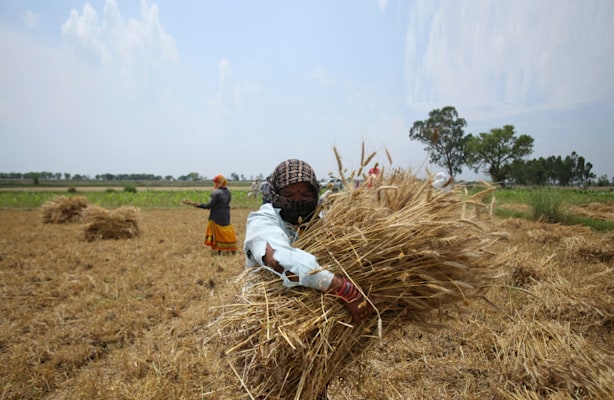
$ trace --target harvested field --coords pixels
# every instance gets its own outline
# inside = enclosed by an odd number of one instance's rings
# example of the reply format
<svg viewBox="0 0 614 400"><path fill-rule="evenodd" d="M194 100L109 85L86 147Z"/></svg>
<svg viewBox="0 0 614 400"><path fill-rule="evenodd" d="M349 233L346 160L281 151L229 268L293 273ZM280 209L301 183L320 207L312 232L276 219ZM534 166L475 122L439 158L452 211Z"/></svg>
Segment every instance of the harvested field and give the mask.
<svg viewBox="0 0 614 400"><path fill-rule="evenodd" d="M86 241L81 224L44 224L39 210L0 210L0 287L2 318L0 325L0 378L3 399L248 399L223 354L226 346L209 325L219 306L232 303L239 289L235 281L243 271L243 255L215 256L201 244L207 213L199 209L144 209L139 216L139 235L130 239ZM614 236L610 233L595 233L586 228L549 225L517 219L496 220L483 215L481 220L501 236L496 252L512 252L503 284L487 289L487 301L474 299L462 304L445 307L430 317L430 322L444 326L428 332L410 324L390 331L389 335L360 358L343 380L333 380L328 393L329 399L394 399L457 398L470 399L613 398L614 392ZM241 243L248 209L233 209L232 218Z"/></svg>
<svg viewBox="0 0 614 400"><path fill-rule="evenodd" d="M607 203L593 203L585 204L578 206L571 207L570 212L576 215L606 221L614 221L614 201L610 201Z"/></svg>

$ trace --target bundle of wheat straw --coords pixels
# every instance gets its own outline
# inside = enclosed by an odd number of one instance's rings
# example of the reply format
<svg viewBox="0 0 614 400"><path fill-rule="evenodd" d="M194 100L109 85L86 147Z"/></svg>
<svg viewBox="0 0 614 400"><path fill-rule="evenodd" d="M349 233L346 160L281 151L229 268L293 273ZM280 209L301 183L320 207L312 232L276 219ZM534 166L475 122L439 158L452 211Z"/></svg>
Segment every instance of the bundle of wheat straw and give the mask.
<svg viewBox="0 0 614 400"><path fill-rule="evenodd" d="M42 209L43 223L52 223L57 224L75 222L81 218L83 210L87 207L88 203L86 198L82 196L67 197L65 196L58 196L46 202L41 207Z"/></svg>
<svg viewBox="0 0 614 400"><path fill-rule="evenodd" d="M125 239L132 238L138 235L140 231L138 225L138 210L133 207L123 206L114 210L109 210L95 206L89 206L84 213L84 235L87 241L91 241L101 239Z"/></svg>
<svg viewBox="0 0 614 400"><path fill-rule="evenodd" d="M236 304L224 307L215 324L232 345L227 351L234 371L251 397L265 396L287 399L317 399L331 379L340 377L356 363L359 356L391 329L410 323L428 326L429 314L443 305L460 301L479 294L479 289L490 283L498 260L488 250L494 240L471 221L461 219L463 200L459 193L434 191L429 181L420 181L411 173L398 170L378 180L381 186L369 189L365 186L334 194L324 210L324 217L313 223L301 236L295 245L315 255L322 266L336 273L343 274L362 287L378 311L373 317L357 326L351 325L351 318L341 301L332 295L302 288L287 290L272 273L261 270L252 271L243 277L243 289Z"/></svg>

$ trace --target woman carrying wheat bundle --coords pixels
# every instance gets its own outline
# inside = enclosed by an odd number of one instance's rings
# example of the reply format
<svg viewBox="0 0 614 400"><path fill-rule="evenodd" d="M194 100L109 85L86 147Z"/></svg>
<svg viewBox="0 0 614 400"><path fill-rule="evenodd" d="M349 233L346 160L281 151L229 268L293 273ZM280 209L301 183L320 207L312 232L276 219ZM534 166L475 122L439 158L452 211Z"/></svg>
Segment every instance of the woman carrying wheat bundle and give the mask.
<svg viewBox="0 0 614 400"><path fill-rule="evenodd" d="M244 248L247 258L247 271L242 277L242 290L234 303L225 305L221 315L214 323L229 346L225 353L235 374L251 398L310 400L325 398L327 388L337 393L355 389L350 375L357 376L365 359L361 357L393 329L408 324L433 327L429 319L433 312L444 305L466 300L475 295L488 283L490 272L497 263L493 262L494 253L488 251L491 240L477 225L463 216L463 199L452 191L440 191L431 187L432 179L421 180L402 170L381 176L377 187L370 188L365 184L332 194L323 205L317 206L320 188L313 169L303 160L290 159L279 164L268 178L272 188L273 200L248 215Z"/></svg>
<svg viewBox="0 0 614 400"><path fill-rule="evenodd" d="M372 307L366 299L363 291L350 280L338 274L334 274L321 266L315 256L299 248L293 247L293 243L314 217L319 198L320 186L313 170L309 164L304 161L296 159L282 161L268 178L271 187L272 203L264 204L256 211L249 214L247 221L245 243L244 247L247 255L247 267L261 267L280 278L282 286L289 288L300 286L317 290L339 298L345 305L355 323L359 323L372 313Z"/></svg>

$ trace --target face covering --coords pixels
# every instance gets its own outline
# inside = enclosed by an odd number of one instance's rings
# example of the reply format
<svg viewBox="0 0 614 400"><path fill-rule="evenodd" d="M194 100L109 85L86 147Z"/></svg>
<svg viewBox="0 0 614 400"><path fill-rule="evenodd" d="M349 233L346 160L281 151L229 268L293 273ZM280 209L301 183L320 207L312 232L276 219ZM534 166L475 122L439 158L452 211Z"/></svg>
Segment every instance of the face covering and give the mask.
<svg viewBox="0 0 614 400"><path fill-rule="evenodd" d="M292 224L295 225L304 223L310 220L313 215L317 205L317 201L291 200L278 196L280 198L274 203L278 203L276 207L281 208L280 214L283 220Z"/></svg>
<svg viewBox="0 0 614 400"><path fill-rule="evenodd" d="M295 225L301 223L307 222L312 216L317 206L318 193L320 187L314 172L309 164L301 160L293 159L289 159L279 164L268 179L271 184L272 198L272 203L275 208L280 208L282 217L285 221ZM313 188L313 199L308 201L300 200L290 200L282 197L278 194L287 186L299 182L306 182Z"/></svg>

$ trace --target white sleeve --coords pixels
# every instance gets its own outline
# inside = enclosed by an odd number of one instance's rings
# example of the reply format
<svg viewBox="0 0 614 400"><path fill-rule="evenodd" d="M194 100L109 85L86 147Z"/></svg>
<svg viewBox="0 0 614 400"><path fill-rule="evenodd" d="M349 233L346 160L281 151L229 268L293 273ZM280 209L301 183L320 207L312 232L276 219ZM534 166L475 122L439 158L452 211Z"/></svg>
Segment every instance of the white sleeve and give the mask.
<svg viewBox="0 0 614 400"><path fill-rule="evenodd" d="M248 214L244 249L248 257L247 266L261 265L283 279L283 285L287 287L300 286L308 287L323 291L330 287L334 274L322 268L313 255L305 251L291 246L292 233L287 231L281 218L271 204L264 204L259 210ZM267 243L274 249L274 257L284 269L298 276L299 282L291 281L286 275L278 272L264 264L263 259L266 252Z"/></svg>

